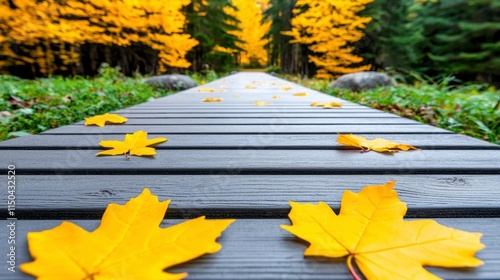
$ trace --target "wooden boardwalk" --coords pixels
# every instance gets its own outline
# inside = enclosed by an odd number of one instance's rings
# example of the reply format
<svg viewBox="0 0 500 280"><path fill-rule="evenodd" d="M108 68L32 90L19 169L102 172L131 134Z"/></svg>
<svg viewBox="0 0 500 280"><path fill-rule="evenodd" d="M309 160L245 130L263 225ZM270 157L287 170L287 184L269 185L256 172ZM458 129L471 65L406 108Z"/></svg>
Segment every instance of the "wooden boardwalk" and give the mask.
<svg viewBox="0 0 500 280"><path fill-rule="evenodd" d="M0 142L0 166L3 170L1 194L4 201L0 226L0 279L32 279L20 272L12 273L7 270L6 256L8 235L7 220L7 166L16 165L16 266L31 259L27 250L26 232L48 229L60 224L61 220L72 220L90 231L96 227L105 208L110 202L122 204L148 186L161 200L172 199L167 216L169 224L202 215L212 218L238 218L218 240L224 247L219 253L206 256L168 270L172 272L188 271L190 279L351 279L344 262L302 257L306 245L278 226L288 224L289 200L315 203L321 199L338 211L342 193L346 188L358 192L364 185L377 185L394 179L401 199L408 204L408 218L433 218L442 224L464 230L482 232L485 248L476 255L486 263L477 269L428 269L444 279L500 279L500 147L485 142L328 96L263 73L240 73L206 84L202 88L214 88L215 92L198 92L199 87L116 112L130 119L126 124L100 128L83 126L82 122L48 131L39 135ZM169 142L158 145L156 158L95 157L99 141L105 139L123 139L124 133L130 133L142 129L155 137L167 137ZM365 153L336 144L337 133L354 133L371 138L380 137L417 146L422 150L391 154ZM312 108L310 102L339 101L344 104L343 108L330 109ZM204 97L223 97L221 103L201 103ZM260 107L254 105L253 101L269 101L274 105ZM292 96L297 92L308 92L306 97Z"/></svg>

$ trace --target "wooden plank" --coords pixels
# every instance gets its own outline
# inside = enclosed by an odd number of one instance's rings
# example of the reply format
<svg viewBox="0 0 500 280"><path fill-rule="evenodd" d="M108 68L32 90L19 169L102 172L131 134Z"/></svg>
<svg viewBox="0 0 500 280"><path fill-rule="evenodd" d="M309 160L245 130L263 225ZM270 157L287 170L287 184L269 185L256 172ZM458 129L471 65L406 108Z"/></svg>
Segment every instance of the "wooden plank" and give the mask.
<svg viewBox="0 0 500 280"><path fill-rule="evenodd" d="M188 126L166 125L143 125L139 128L135 126L123 125L117 125L100 127L77 125L69 125L43 132L43 134L116 134L132 133L138 130L144 130L151 134L252 134L331 134L335 135L339 133L372 134L415 134L422 133L429 134L433 133L444 134L451 134L452 132L428 125L419 124L413 125L373 125L369 124L365 125L287 125L278 123L270 125L193 125Z"/></svg>
<svg viewBox="0 0 500 280"><path fill-rule="evenodd" d="M229 106L222 108L211 108L207 107L206 109L179 109L175 108L155 109L142 110L138 109L124 109L113 112L120 114L131 113L138 113L142 114L146 112L155 114L160 113L230 113L232 114L237 113L237 114L242 113L323 113L328 110L320 108L292 108L282 107L256 106L252 108L246 109L234 109ZM342 112L345 113L365 113L373 111L373 109L367 108L334 108L327 111L334 111L338 113Z"/></svg>
<svg viewBox="0 0 500 280"><path fill-rule="evenodd" d="M500 174L500 150L423 150L392 154L384 154L373 152L363 153L353 150L257 150L253 149L227 150L222 149L202 150L157 150L156 158L142 157L132 157L129 161L122 156L95 157L95 153L101 150L0 150L0 165L4 168L10 164L16 165L18 171L22 174L40 173L55 174L67 173L72 174L212 174L216 172L235 174L407 174L450 174L454 173L463 174Z"/></svg>
<svg viewBox="0 0 500 280"><path fill-rule="evenodd" d="M277 124L282 125L321 125L325 124L332 125L338 124L347 125L372 124L378 125L382 124L411 125L421 125L421 123L413 120L402 118L363 118L351 119L347 118L331 119L299 119L277 118L267 118L235 119L231 118L221 119L207 119L203 118L195 119L157 119L153 118L147 119L129 119L126 123L126 125L213 125L217 124L226 125L273 125ZM84 120L76 123L74 125L84 125Z"/></svg>
<svg viewBox="0 0 500 280"><path fill-rule="evenodd" d="M498 202L500 195L500 181L498 175L412 175L396 174L360 176L343 175L229 175L216 173L205 175L49 175L22 175L22 169L16 179L16 207L18 217L53 219L62 218L78 218L84 211L86 216L99 217L110 200L122 204L130 198L138 195L146 186L163 200L172 199L169 208L170 217L178 217L193 218L202 214L211 217L218 217L230 215L240 218L286 218L289 208L288 201L311 202L324 201L335 209L339 209L342 193L347 189L357 192L367 185L379 185L392 180L397 180L396 188L402 201L406 202L409 209L408 217L500 217L500 208ZM3 197L8 197L7 188L1 188L0 193ZM7 182L7 176L3 174L0 178ZM6 215L5 211L0 213Z"/></svg>
<svg viewBox="0 0 500 280"><path fill-rule="evenodd" d="M238 220L227 228L218 241L223 247L218 253L204 256L192 261L167 270L173 273L188 272L190 279L339 279L347 280L351 278L345 264L345 258L336 260L330 260L323 258L304 258L303 253L308 245L279 227L280 224L291 224L287 219L271 219L269 220ZM427 268L431 272L444 279L497 279L500 272L500 263L498 259L500 252L500 236L498 232L498 226L500 219L436 219L440 224L463 230L483 233L482 241L487 247L477 253L476 257L484 261L485 265L472 269L459 269ZM41 221L25 220L16 221L16 265L30 261L26 238L27 232L37 232L55 227L62 222L58 220ZM4 261L0 270L0 279L18 280L31 279L33 278L20 272L12 273L7 270L7 263ZM84 221L78 220L73 222L89 231L93 230L99 225L99 220L90 220ZM0 239L8 240L8 221L1 221L0 225L4 230L0 230ZM164 227L181 222L178 220L168 220L161 225ZM0 242L0 252L7 252L7 242Z"/></svg>
<svg viewBox="0 0 500 280"><path fill-rule="evenodd" d="M379 111L372 111L374 112L358 113L348 113L350 114L333 112L327 113L317 113L313 114L305 113L247 113L237 114L239 113L231 114L207 113L151 113L147 112L141 113L137 113L121 114L129 119L150 118L154 118L158 119L165 118L174 118L178 119L183 118L203 118L207 119L222 118L224 119L229 118L235 119L240 118L289 118L287 119L296 118L306 119L319 118L331 119L334 118L368 118L372 117L381 118L399 118L399 116L381 112Z"/></svg>
<svg viewBox="0 0 500 280"><path fill-rule="evenodd" d="M211 102L191 103L184 103L172 102L169 100L165 100L161 103L160 100L155 100L128 107L129 108L191 108L213 108L228 107L224 102L210 103ZM278 103L272 103L274 104L265 106L266 107L279 107L302 108L313 108L324 109L321 107L312 107L310 103L295 103L287 103L282 102ZM240 104L234 104L231 108L249 109L247 108L261 107L254 104L255 99L249 103L247 102L240 102ZM366 106L351 102L343 104L341 108L369 108ZM336 109L340 107L336 107L331 109ZM199 96L195 98L200 98ZM201 98L204 98L202 95Z"/></svg>
<svg viewBox="0 0 500 280"><path fill-rule="evenodd" d="M174 134L157 134L153 136L169 138L168 144L158 146L157 149L209 149L213 148L222 149L242 149L246 148L257 149L338 149L358 149L336 143L337 135L313 134L307 134L301 135L297 134L287 135L282 134L272 135L233 135L229 134L211 135L196 134L192 135ZM124 135L114 134L74 135L52 134L42 134L22 137L0 142L0 149L100 149L99 142L103 140L123 140ZM500 145L496 145L473 138L457 134L359 134L369 139L380 138L388 139L400 143L407 143L426 150L451 149L500 149Z"/></svg>
<svg viewBox="0 0 500 280"><path fill-rule="evenodd" d="M228 106L224 101L215 103L205 102L199 102L201 97L202 100L206 96L197 96L192 99L197 102L193 103L183 102L174 102L170 100L166 100L162 102L158 101L152 101L129 107L133 109L146 108L152 109L157 108L218 108L223 107L227 108ZM273 104L265 106L264 107L278 107L301 108L310 108L325 109L321 107L312 107L310 101L292 102L287 103L284 101L280 102L276 102L276 100L266 100ZM240 101L242 100L231 100L232 103L231 108L250 109L256 107L261 107L263 106L257 106L252 102L258 101L262 101L255 98L246 97L248 100ZM354 103L348 103L342 102L342 108L369 108L366 106ZM334 107L336 108L331 109L338 109L338 107ZM271 99L268 96L267 99Z"/></svg>

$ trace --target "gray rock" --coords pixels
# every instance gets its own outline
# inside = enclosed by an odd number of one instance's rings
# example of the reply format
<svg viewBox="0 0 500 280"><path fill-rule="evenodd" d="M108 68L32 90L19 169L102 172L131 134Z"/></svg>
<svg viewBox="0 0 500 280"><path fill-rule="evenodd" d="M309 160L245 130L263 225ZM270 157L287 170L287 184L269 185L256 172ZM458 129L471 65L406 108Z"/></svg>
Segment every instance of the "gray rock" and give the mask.
<svg viewBox="0 0 500 280"><path fill-rule="evenodd" d="M145 83L158 89L175 90L183 90L197 86L196 82L191 78L189 76L177 74L166 74L168 75L163 75L151 77L145 80Z"/></svg>
<svg viewBox="0 0 500 280"><path fill-rule="evenodd" d="M348 89L352 91L358 91L366 89L372 89L378 86L388 86L393 85L394 81L390 76L384 73L370 71L360 72L343 75L331 84L330 88Z"/></svg>

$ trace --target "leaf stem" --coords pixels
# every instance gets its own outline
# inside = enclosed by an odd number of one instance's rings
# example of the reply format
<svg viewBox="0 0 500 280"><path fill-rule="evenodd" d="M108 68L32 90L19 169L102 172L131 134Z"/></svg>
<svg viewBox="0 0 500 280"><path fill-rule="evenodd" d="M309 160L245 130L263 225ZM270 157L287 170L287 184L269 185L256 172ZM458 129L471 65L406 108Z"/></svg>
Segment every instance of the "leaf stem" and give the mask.
<svg viewBox="0 0 500 280"><path fill-rule="evenodd" d="M362 280L357 274L353 266L352 265L352 260L353 256L354 255L350 254L347 259L347 264L349 271L351 275L354 280Z"/></svg>

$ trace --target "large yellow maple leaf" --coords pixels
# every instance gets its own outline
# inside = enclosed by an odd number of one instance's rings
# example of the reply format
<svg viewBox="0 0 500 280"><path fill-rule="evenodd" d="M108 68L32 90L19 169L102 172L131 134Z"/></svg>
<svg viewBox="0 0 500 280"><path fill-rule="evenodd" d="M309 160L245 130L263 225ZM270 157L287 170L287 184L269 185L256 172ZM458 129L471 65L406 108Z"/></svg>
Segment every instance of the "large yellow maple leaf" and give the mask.
<svg viewBox="0 0 500 280"><path fill-rule="evenodd" d="M381 138L377 138L370 140L364 137L351 134L345 135L339 134L337 140L338 143L343 145L350 146L358 147L362 149L362 152L367 152L371 150L378 152L393 152L413 150L419 149L410 145L397 143L392 141Z"/></svg>
<svg viewBox="0 0 500 280"><path fill-rule="evenodd" d="M124 141L114 140L104 140L99 143L102 147L108 148L112 148L112 149L99 152L95 155L127 155L148 156L152 156L156 155L155 149L149 146L164 142L168 140L167 138L159 138L147 139L147 132L141 131L137 131L132 134L126 134Z"/></svg>
<svg viewBox="0 0 500 280"><path fill-rule="evenodd" d="M119 123L117 124L125 123L128 119L124 117L116 114L112 114L106 113L103 115L98 115L93 117L87 118L85 118L85 123L84 123L86 126L95 125L102 127L107 123Z"/></svg>
<svg viewBox="0 0 500 280"><path fill-rule="evenodd" d="M403 221L403 217L407 210L406 204L399 200L397 192L393 189L395 182L391 181L384 185L378 186L367 186L357 194L346 190L342 198L340 214L338 216L325 202L320 202L316 205L290 202L292 209L289 216L293 226L283 225L281 227L311 244L305 251L305 256L321 256L335 258L348 256L347 262L349 267L353 258L366 279L440 279L426 270L422 266L461 267L476 267L484 263L474 257L475 253L485 247L480 242L481 233L470 233L443 226L432 220Z"/></svg>
<svg viewBox="0 0 500 280"><path fill-rule="evenodd" d="M29 245L29 250L34 261L23 264L19 267L23 272L45 280L59 279L63 280L72 279L90 280L133 279L183 279L188 273L174 274L163 272L164 269L196 258L207 253L214 253L220 250L222 246L214 240L235 220L206 220L204 216L166 228L158 227L163 219L170 200L160 202L147 188L137 197L132 199L124 205L109 204L103 216L100 226L94 232L89 232L70 222L64 222L60 225L52 229L39 232L30 232L27 237Z"/></svg>

